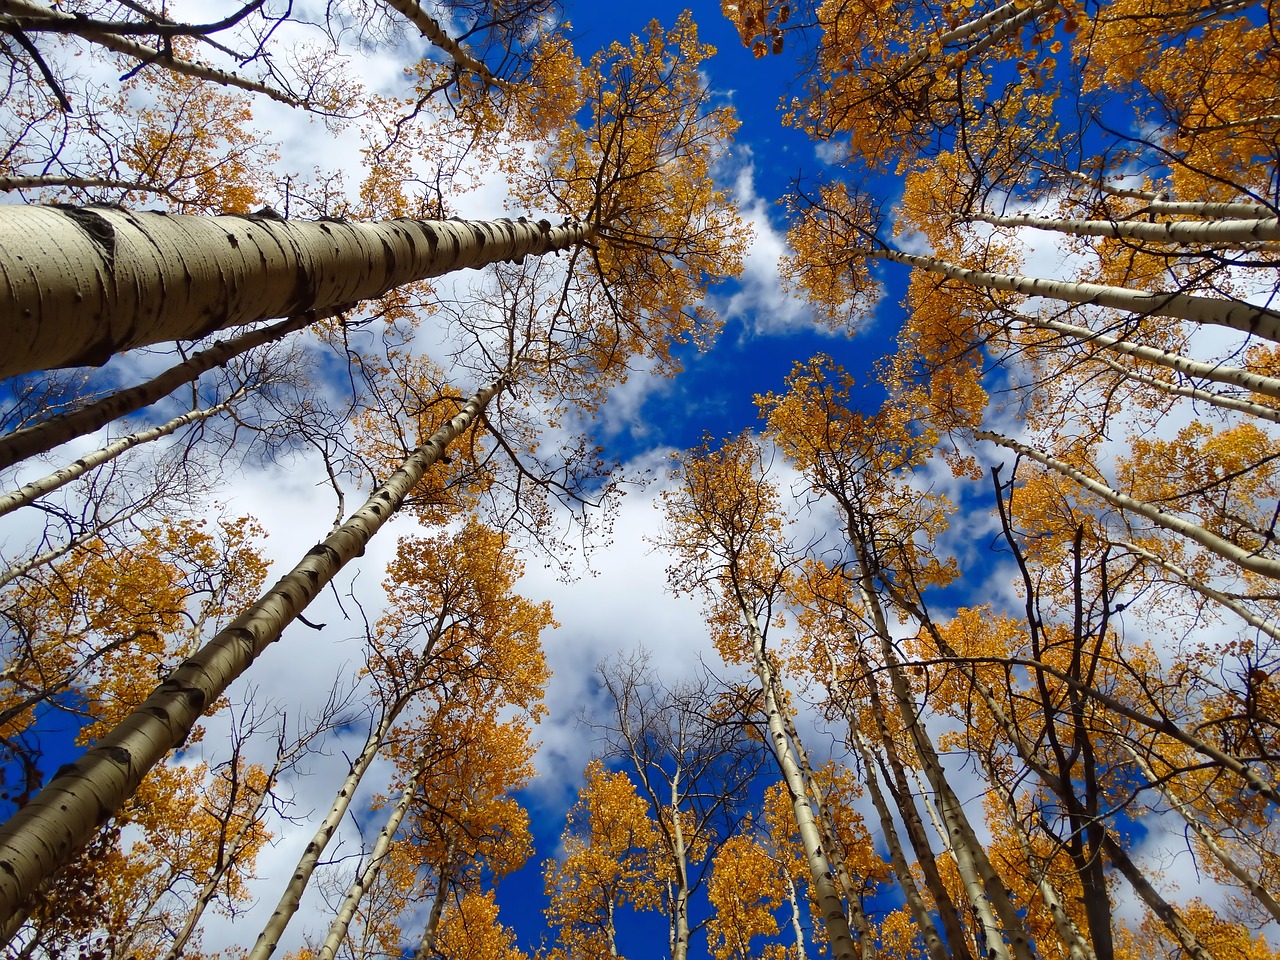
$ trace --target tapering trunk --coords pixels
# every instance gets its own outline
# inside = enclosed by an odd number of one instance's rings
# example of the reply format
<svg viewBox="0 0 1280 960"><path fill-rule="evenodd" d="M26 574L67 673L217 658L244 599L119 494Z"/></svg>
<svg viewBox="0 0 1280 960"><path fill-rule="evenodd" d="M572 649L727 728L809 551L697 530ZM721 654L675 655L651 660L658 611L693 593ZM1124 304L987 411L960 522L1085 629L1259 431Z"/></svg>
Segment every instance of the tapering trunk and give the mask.
<svg viewBox="0 0 1280 960"><path fill-rule="evenodd" d="M1273 217L1248 220L1232 219L1209 221L1181 221L1161 222L1057 218L1025 214L1001 216L978 213L965 215L966 220L998 226L1015 228L1026 227L1077 236L1087 236L1169 244L1238 245L1280 240L1280 221Z"/></svg>
<svg viewBox="0 0 1280 960"><path fill-rule="evenodd" d="M856 724L850 721L850 735L863 760L866 785L881 824L881 831L889 851L891 865L914 921L931 960L952 960L929 914L904 853L898 833L875 772L875 760L865 738ZM950 940L954 946L964 940Z"/></svg>
<svg viewBox="0 0 1280 960"><path fill-rule="evenodd" d="M1121 547L1172 575L1192 590L1228 609L1251 627L1279 642L1280 640L1280 622L1273 618L1269 618L1258 615L1234 597L1213 588L1193 576L1183 568L1134 543L1126 541L1117 541L1116 545Z"/></svg>
<svg viewBox="0 0 1280 960"><path fill-rule="evenodd" d="M1119 843L1106 830L1103 840L1103 847L1108 859L1125 878L1138 896L1173 935L1187 955L1194 960L1214 960L1213 956L1198 939L1186 924L1175 907L1161 896Z"/></svg>
<svg viewBox="0 0 1280 960"><path fill-rule="evenodd" d="M774 754L791 797L793 814L808 863L815 901L824 923L834 960L856 960L860 952L855 944L830 864L822 847L821 836L809 799L802 775L788 740L775 694L774 673L764 652L764 637L753 612L744 605L741 609L752 645L755 672L763 690L768 731Z"/></svg>
<svg viewBox="0 0 1280 960"><path fill-rule="evenodd" d="M870 960L874 955L875 936L862 907L860 889L849 872L842 849L836 840L837 828L834 817L825 802L815 780L815 776L806 750L790 715L783 712L784 727L794 749L820 829L822 843L847 905L850 922L858 937L864 960Z"/></svg>
<svg viewBox="0 0 1280 960"><path fill-rule="evenodd" d="M52 562L100 536L108 530L135 517L154 505L150 498L128 508L72 538L65 543L28 559L14 564L0 573L0 588L39 567Z"/></svg>
<svg viewBox="0 0 1280 960"><path fill-rule="evenodd" d="M943 881L930 843L894 739L887 728L885 708L873 681L867 685L871 701L872 712L883 747L891 779L888 785L926 884L936 904L953 960L971 960L972 956L968 942L960 923L960 914L952 897Z"/></svg>
<svg viewBox="0 0 1280 960"><path fill-rule="evenodd" d="M807 950L801 918L801 908L795 884L790 875L784 869L783 876L786 884L790 914L790 919L794 940L796 960L807 960Z"/></svg>
<svg viewBox="0 0 1280 960"><path fill-rule="evenodd" d="M332 313L309 311L274 324L244 333L201 351L144 383L124 389L77 409L20 429L0 438L0 470L25 459L48 451L75 438L92 432L119 418L144 408L168 395L181 385L195 380L203 373L255 348L280 339Z"/></svg>
<svg viewBox="0 0 1280 960"><path fill-rule="evenodd" d="M1129 312L1139 316L1159 316L1227 327L1274 341L1280 341L1280 312L1237 300L1212 298L1180 293L1146 292L1123 287L1004 274L968 269L935 257L911 255L894 250L873 251L870 256L901 263L981 288L1050 299L1068 303L1102 306Z"/></svg>
<svg viewBox="0 0 1280 960"><path fill-rule="evenodd" d="M324 942L316 953L316 960L332 960L346 935L359 903L379 874L389 855L394 837L429 771L436 754L426 748L414 768L402 793L379 833L367 862L351 885L330 927Z"/></svg>
<svg viewBox="0 0 1280 960"><path fill-rule="evenodd" d="M488 85L501 85L501 81L494 77L486 64L476 58L461 44L456 41L445 32L437 20L431 16L414 0L387 0L388 4L406 17L422 34L430 42L449 56L459 68L472 73L479 77Z"/></svg>
<svg viewBox="0 0 1280 960"><path fill-rule="evenodd" d="M258 937L246 960L267 960L276 948L291 919L298 909L303 894L325 849L344 818L360 782L382 747L388 732L412 698L406 695L394 700L371 731L361 751L351 764L350 771L337 792L328 812L303 852L271 916Z"/></svg>
<svg viewBox="0 0 1280 960"><path fill-rule="evenodd" d="M225 853L206 879L195 899L193 907L181 926L163 960L179 960L183 953L208 905L214 898L223 879L235 863L235 859L256 822L257 815L270 791L279 772L280 760L271 772L263 788L256 793L252 806L242 814L242 822L225 846Z"/></svg>
<svg viewBox="0 0 1280 960"><path fill-rule="evenodd" d="M1276 399L1280 399L1280 379L1257 374L1245 369L1209 362L1197 361L1148 346L1127 341L1080 326L1057 320L1036 317L1020 316L1017 320L1026 325L1063 334L1084 343L1095 344L1112 351L1161 366L1189 377L1230 385Z"/></svg>
<svg viewBox="0 0 1280 960"><path fill-rule="evenodd" d="M1061 893L1049 880L1045 869L1036 865L1034 852L1026 832L1023 828L1012 791L1005 785L985 756L980 756L980 761L987 775L987 780L1000 799L1008 815L1007 825L1015 837L1042 899L1049 912L1059 938L1066 950L1069 960L1097 960L1094 951L1066 910Z"/></svg>
<svg viewBox="0 0 1280 960"><path fill-rule="evenodd" d="M451 843L445 855L446 865L441 868L435 894L425 927L417 949L414 955L414 960L427 960L430 954L435 941L446 900L450 889L448 881L448 862L451 858L453 848Z"/></svg>
<svg viewBox="0 0 1280 960"><path fill-rule="evenodd" d="M1280 921L1280 901L1248 870L1233 857L1206 826L1200 816L1179 797L1169 781L1158 777L1153 769L1140 752L1122 736L1118 736L1118 740L1142 771L1147 780L1182 818L1222 867L1235 878L1272 917L1276 921Z"/></svg>
<svg viewBox="0 0 1280 960"><path fill-rule="evenodd" d="M1124 378L1150 387L1167 395L1186 398L1275 423L1280 423L1280 408L1265 405L1252 401L1168 381L1127 367L1112 358L1099 355L1099 359L1108 367Z"/></svg>
<svg viewBox="0 0 1280 960"><path fill-rule="evenodd" d="M133 447L168 436L187 425L208 419L229 409L246 392L242 388L226 400L212 407L190 411L173 418L161 425L123 437L78 459L73 463L43 477L25 484L20 488L0 497L0 516L19 508L71 482L90 470L114 459Z"/></svg>
<svg viewBox="0 0 1280 960"><path fill-rule="evenodd" d="M363 552L370 539L400 507L405 498L453 439L471 426L501 387L501 380L478 391L450 421L419 447L347 522L307 554L297 566L245 612L172 673L138 709L76 761L61 768L44 789L0 829L0 925L34 892L41 880L63 865L135 790L148 770L185 739L199 718L309 604L346 563Z"/></svg>
<svg viewBox="0 0 1280 960"><path fill-rule="evenodd" d="M857 557L859 570L855 581L860 599L870 613L897 709L926 777L936 796L946 832L944 836L953 853L970 901L985 926L995 931L987 947L998 957L1009 956L1018 960L1033 960L1030 938L1009 897L1007 888L992 866L947 777L931 740L916 715L914 702L894 648L884 609L874 589L871 570L875 569L870 546L861 535L851 512L846 517L846 530Z"/></svg>
<svg viewBox="0 0 1280 960"><path fill-rule="evenodd" d="M111 32L82 17L73 16L27 0L0 0L0 12L15 17L52 21L60 27L58 31L78 36L112 51L132 58L144 64L155 64L173 72L263 95L289 106L306 107L306 103L280 89L199 63L175 58L171 49L166 52ZM35 33L40 28L28 25L28 29Z"/></svg>
<svg viewBox="0 0 1280 960"><path fill-rule="evenodd" d="M1274 579L1280 579L1280 560L1259 556L1255 551L1244 548L1198 525L1174 515L1145 501L1123 494L1066 463L1014 439L987 430L974 430L973 434L977 439L990 441L1053 470L1074 481L1082 487L1119 509L1140 516L1165 529L1194 541L1219 556L1247 570Z"/></svg>
<svg viewBox="0 0 1280 960"><path fill-rule="evenodd" d="M413 281L571 247L591 236L585 225L570 223L557 227L529 221L439 221L397 220L366 224L338 221L294 222L267 215L200 217L94 208L0 206L0 302L11 318L0 333L0 377L57 366L101 364L116 353L137 346L205 336L217 330L311 310L347 308Z"/></svg>

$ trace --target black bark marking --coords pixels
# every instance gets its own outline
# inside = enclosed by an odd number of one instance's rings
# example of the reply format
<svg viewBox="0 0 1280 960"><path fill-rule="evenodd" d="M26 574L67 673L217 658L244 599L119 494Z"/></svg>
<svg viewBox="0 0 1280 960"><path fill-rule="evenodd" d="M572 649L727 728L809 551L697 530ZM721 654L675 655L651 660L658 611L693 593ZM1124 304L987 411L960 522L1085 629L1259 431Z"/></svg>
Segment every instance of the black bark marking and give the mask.
<svg viewBox="0 0 1280 960"><path fill-rule="evenodd" d="M67 205L54 205L75 223L93 242L98 248L103 258L107 273L113 275L115 268L116 232L111 223L100 214L86 208Z"/></svg>
<svg viewBox="0 0 1280 960"><path fill-rule="evenodd" d="M103 748L103 751L106 757L119 765L127 767L131 765L132 759L131 753L125 748L117 746Z"/></svg>

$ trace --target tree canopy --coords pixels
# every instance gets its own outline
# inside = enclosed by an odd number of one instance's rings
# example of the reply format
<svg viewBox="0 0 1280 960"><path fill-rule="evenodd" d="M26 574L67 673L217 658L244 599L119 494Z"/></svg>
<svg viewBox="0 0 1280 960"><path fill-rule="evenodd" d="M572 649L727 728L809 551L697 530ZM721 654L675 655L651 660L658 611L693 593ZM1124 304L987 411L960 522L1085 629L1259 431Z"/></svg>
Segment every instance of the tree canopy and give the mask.
<svg viewBox="0 0 1280 960"><path fill-rule="evenodd" d="M1280 957L1280 96L1280 50L1270 0L814 0L740 0L628 27L630 11L576 10L553 0L342 0L319 7L271 1L157 8L129 0L0 0L0 294L7 314L0 345L0 643L0 934L21 960L214 958L695 958L1227 960Z"/></svg>

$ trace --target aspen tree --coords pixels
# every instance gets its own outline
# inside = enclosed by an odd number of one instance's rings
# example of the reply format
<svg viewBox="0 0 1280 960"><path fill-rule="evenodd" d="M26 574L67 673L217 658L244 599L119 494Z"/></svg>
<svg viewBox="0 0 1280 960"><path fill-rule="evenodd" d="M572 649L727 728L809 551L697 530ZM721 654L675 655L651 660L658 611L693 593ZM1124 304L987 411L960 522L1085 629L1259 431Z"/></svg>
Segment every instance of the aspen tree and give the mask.
<svg viewBox="0 0 1280 960"><path fill-rule="evenodd" d="M613 704L612 715L596 722L606 741L605 759L621 759L633 773L660 838L661 855L666 858L663 905L669 916L672 960L686 960L692 938L707 921L689 915L692 900L703 886L712 862L742 815L742 797L764 761L758 744L745 736L738 725L721 716L726 708L709 674L668 688L652 672L650 655L642 651L629 660L622 657L599 665L598 672Z"/></svg>
<svg viewBox="0 0 1280 960"><path fill-rule="evenodd" d="M778 556L782 530L777 492L761 473L759 455L748 436L729 441L720 451L712 452L705 446L683 462L682 488L668 495L666 504L669 530L665 540L690 562L670 574L674 584L685 589L703 589L710 592L716 643L727 660L750 662L761 687L769 741L790 795L795 820L809 865L814 896L835 958L850 960L861 953L838 889L804 780L783 720L777 669L766 647L766 633L782 601L781 588L788 575L789 561ZM865 929L858 930L860 938L869 935Z"/></svg>

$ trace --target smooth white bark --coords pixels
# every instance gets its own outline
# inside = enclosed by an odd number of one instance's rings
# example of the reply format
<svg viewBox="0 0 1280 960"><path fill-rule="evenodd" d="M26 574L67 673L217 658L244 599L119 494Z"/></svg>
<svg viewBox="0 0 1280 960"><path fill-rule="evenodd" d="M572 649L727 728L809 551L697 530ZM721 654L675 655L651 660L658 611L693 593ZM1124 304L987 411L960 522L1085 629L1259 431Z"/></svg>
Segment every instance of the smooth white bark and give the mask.
<svg viewBox="0 0 1280 960"><path fill-rule="evenodd" d="M171 674L139 708L77 760L63 767L33 800L0 828L0 925L16 911L46 877L68 860L136 789L147 772L187 736L201 715L263 652L351 559L363 553L370 539L399 508L408 494L454 439L471 426L501 387L501 380L478 391L453 418L417 449L350 519L309 552L297 566L241 615Z"/></svg>
<svg viewBox="0 0 1280 960"><path fill-rule="evenodd" d="M1145 518L1163 528L1192 540L1221 557L1247 570L1274 579L1280 579L1280 561L1261 556L1209 531L1205 528L1139 499L1123 494L1066 463L1025 444L1000 434L984 430L975 430L974 435L977 439L990 441L1062 474L1117 508Z"/></svg>
<svg viewBox="0 0 1280 960"><path fill-rule="evenodd" d="M1280 922L1280 903L1257 879L1254 875L1233 858L1201 820L1200 816L1178 797L1172 785L1158 777L1141 753L1124 737L1117 732L1117 739L1141 770L1149 783L1163 796L1226 871L1236 878L1263 908L1272 916L1273 920Z"/></svg>
<svg viewBox="0 0 1280 960"><path fill-rule="evenodd" d="M771 745L791 798L793 814L809 868L814 897L824 924L834 960L856 960L858 954L830 864L823 850L820 834L801 771L789 743L775 694L775 681L772 669L764 652L764 637L754 614L745 603L740 608L752 644L754 668L763 691L767 725Z"/></svg>
<svg viewBox="0 0 1280 960"><path fill-rule="evenodd" d="M1160 316L1228 327L1273 341L1280 341L1280 312L1238 300L1219 299L1174 292L1150 292L1115 286L995 273L970 269L933 257L912 255L893 250L872 251L870 256L901 263L982 288L1056 300L1069 303L1101 306L1129 312L1141 316Z"/></svg>
<svg viewBox="0 0 1280 960"><path fill-rule="evenodd" d="M119 418L144 408L168 395L181 385L195 380L203 373L259 346L277 341L333 312L303 313L274 324L246 332L198 352L143 383L124 389L74 410L22 428L0 438L0 469L52 449L75 438L92 432Z"/></svg>
<svg viewBox="0 0 1280 960"><path fill-rule="evenodd" d="M1152 347L1124 340L1080 326L1057 320L1020 315L1017 321L1029 326L1062 334L1085 343L1096 344L1111 351L1155 364L1190 377L1236 386L1264 396L1280 399L1280 379L1257 374L1245 369L1209 362L1193 360Z"/></svg>
<svg viewBox="0 0 1280 960"><path fill-rule="evenodd" d="M0 303L10 319L0 330L0 377L58 366L100 364L119 351L148 344L201 337L220 329L304 312L347 308L410 282L571 247L591 235L587 227L574 222L553 228L544 221L440 221L398 220L364 224L341 221L294 222L269 215L198 217L97 208L0 206Z"/></svg>
<svg viewBox="0 0 1280 960"><path fill-rule="evenodd" d="M1057 218L1027 214L1001 216L978 213L965 215L965 220L1012 228L1026 227L1078 236L1087 236L1184 245L1195 244L1230 245L1280 240L1280 221L1275 218L1241 219L1228 219L1209 222L1183 221L1159 222Z"/></svg>
<svg viewBox="0 0 1280 960"><path fill-rule="evenodd" d="M431 16L414 0L385 0L388 4L407 18L422 34L427 40L450 56L457 66L478 76L487 84L501 86L502 82L493 75L486 64L474 57L466 47L456 41L445 32L436 19Z"/></svg>
<svg viewBox="0 0 1280 960"><path fill-rule="evenodd" d="M1267 406L1255 402L1176 383L1146 374L1125 366L1112 358L1099 356L1103 363L1124 378L1146 385L1169 395L1183 397L1280 424L1280 408Z"/></svg>
<svg viewBox="0 0 1280 960"><path fill-rule="evenodd" d="M78 459L72 463L54 472L24 485L20 488L0 497L0 517L71 482L90 470L119 456L133 447L170 435L186 425L208 419L229 409L246 391L242 388L226 400L212 407L190 411L173 418L161 425L123 437Z"/></svg>
<svg viewBox="0 0 1280 960"><path fill-rule="evenodd" d="M424 749L423 754L415 766L401 795L380 831L367 862L351 885L331 925L325 940L316 954L316 960L332 960L345 937L360 901L379 874L390 853L392 843L402 821L437 755L430 749Z"/></svg>
<svg viewBox="0 0 1280 960"><path fill-rule="evenodd" d="M169 54L159 53L156 48L124 37L104 29L83 18L79 18L27 0L0 0L0 13L15 17L54 21L70 28L65 31L113 51L170 71L219 84L261 94L289 106L307 106L304 102L282 90L200 63L178 59Z"/></svg>

